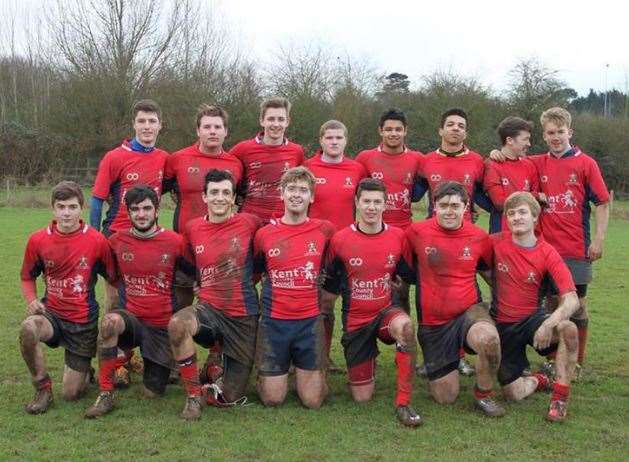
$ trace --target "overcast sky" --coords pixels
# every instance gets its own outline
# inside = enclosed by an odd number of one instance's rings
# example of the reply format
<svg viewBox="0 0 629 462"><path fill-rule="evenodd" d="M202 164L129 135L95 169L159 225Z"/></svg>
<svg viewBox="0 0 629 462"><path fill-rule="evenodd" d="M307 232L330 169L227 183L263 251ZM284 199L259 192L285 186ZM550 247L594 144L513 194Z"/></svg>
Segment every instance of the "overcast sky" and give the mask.
<svg viewBox="0 0 629 462"><path fill-rule="evenodd" d="M345 1L341 0L276 0L265 2L250 0L222 0L220 9L235 28L252 54L265 57L281 44L319 41L339 51L368 60L385 73L396 72L407 74L412 81L424 74L439 70L454 70L459 73L472 76L497 90L503 89L508 79L508 71L521 58L536 56L548 67L560 71L560 77L581 94L586 94L589 88L604 91L607 68L607 87L625 90L629 76L629 5L621 0L601 0L585 2L557 0L529 0L525 2L486 0L465 1L457 0L430 1L382 0Z"/></svg>
<svg viewBox="0 0 629 462"><path fill-rule="evenodd" d="M321 44L338 56L350 55L353 59L365 61L383 73L400 72L408 75L412 83L417 83L420 76L439 70L472 76L497 91L504 89L509 78L508 72L519 59L536 56L546 67L560 71L558 76L583 96L591 87L599 91L615 88L625 91L629 85L629 4L622 0L597 0L586 2L559 0L500 1L496 0L444 0L440 1L402 0L269 0L200 0L218 13L224 26L250 58L268 60L280 46ZM0 0L0 15L17 7L22 17L46 12L53 0Z"/></svg>

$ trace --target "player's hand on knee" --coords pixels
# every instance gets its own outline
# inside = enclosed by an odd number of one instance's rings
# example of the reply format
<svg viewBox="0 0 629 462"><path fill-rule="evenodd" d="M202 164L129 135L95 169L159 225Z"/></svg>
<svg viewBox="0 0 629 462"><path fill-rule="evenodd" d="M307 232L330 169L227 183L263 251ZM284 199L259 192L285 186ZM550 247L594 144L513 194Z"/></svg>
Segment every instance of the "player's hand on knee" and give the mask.
<svg viewBox="0 0 629 462"><path fill-rule="evenodd" d="M535 334L533 343L536 349L544 349L549 347L552 339L552 329L545 321L538 329Z"/></svg>
<svg viewBox="0 0 629 462"><path fill-rule="evenodd" d="M37 299L35 299L27 305L27 315L30 316L34 315L43 314L45 311L45 307L41 301Z"/></svg>

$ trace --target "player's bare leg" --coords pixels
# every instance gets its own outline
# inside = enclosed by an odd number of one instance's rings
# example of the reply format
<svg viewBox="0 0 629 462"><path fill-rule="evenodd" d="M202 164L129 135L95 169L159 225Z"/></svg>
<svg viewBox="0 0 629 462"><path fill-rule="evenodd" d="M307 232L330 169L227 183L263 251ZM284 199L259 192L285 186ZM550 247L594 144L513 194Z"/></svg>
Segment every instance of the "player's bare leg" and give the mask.
<svg viewBox="0 0 629 462"><path fill-rule="evenodd" d="M40 342L49 340L53 335L53 328L50 322L43 316L39 315L29 316L29 317L22 322L20 330L20 349L23 357L31 374L36 393L34 399L25 408L26 412L30 414L38 414L46 412L53 400L52 393L52 382L46 370L44 357Z"/></svg>
<svg viewBox="0 0 629 462"><path fill-rule="evenodd" d="M373 382L367 384L361 385L351 385L349 386L352 397L355 402L363 403L371 400L373 396L375 389L375 381L371 381Z"/></svg>
<svg viewBox="0 0 629 462"><path fill-rule="evenodd" d="M99 343L99 380L100 392L95 402L91 407L87 409L84 415L87 418L95 418L106 414L113 410L114 404L113 400L114 378L118 347L117 347L119 335L123 333L125 329L125 323L123 319L119 314L113 313L107 313L103 319L100 327L98 343Z"/></svg>
<svg viewBox="0 0 629 462"><path fill-rule="evenodd" d="M257 390L260 398L264 405L268 407L280 406L284 402L288 389L288 374L283 375L275 376L258 376L257 383Z"/></svg>
<svg viewBox="0 0 629 462"><path fill-rule="evenodd" d="M579 309L574 313L570 319L577 327L578 339L578 343L577 358L574 370L571 376L572 381L578 380L580 377L585 358L586 349L588 334L589 315L587 309L587 297L579 297Z"/></svg>
<svg viewBox="0 0 629 462"><path fill-rule="evenodd" d="M475 406L485 414L490 417L502 417L505 413L504 408L497 403L493 398L493 390L494 380L501 360L499 335L494 325L487 321L478 321L469 329L466 339L467 344L477 353L478 357L476 365L476 384L474 390Z"/></svg>
<svg viewBox="0 0 629 462"><path fill-rule="evenodd" d="M171 318L168 328L170 340L174 358L178 365L183 387L187 395L186 403L182 412L181 417L187 420L196 420L200 418L202 409L201 400L201 385L199 379L196 351L193 339L193 336L198 332L199 326L192 307L188 307L178 312Z"/></svg>
<svg viewBox="0 0 629 462"><path fill-rule="evenodd" d="M415 336L412 321L408 315L399 315L391 320L389 327L389 331L391 335L396 341L396 353L395 360L397 368L397 386L395 402L396 408L396 415L398 419L403 425L410 426L418 426L422 424L422 418L410 405L413 383L413 378L416 360L416 347Z"/></svg>
<svg viewBox="0 0 629 462"><path fill-rule="evenodd" d="M572 321L564 320L557 325L556 329L559 339L559 344L556 356L556 380L554 384L548 413L546 417L547 420L559 422L564 420L567 416L567 403L570 391L570 383L577 362L579 337L577 328Z"/></svg>
<svg viewBox="0 0 629 462"><path fill-rule="evenodd" d="M90 382L90 372L77 371L66 365L64 367L64 372L62 382L62 397L68 401L74 401L83 397L86 392Z"/></svg>
<svg viewBox="0 0 629 462"><path fill-rule="evenodd" d="M444 376L429 382L429 387L431 395L436 402L440 404L451 404L455 402L459 394L460 387L459 380L459 373L457 369Z"/></svg>
<svg viewBox="0 0 629 462"><path fill-rule="evenodd" d="M334 363L330 356L331 346L333 335L335 320L335 314L334 312L336 299L339 297L335 294L322 289L320 292L320 299L319 301L323 318L323 322L325 333L325 346L327 358L327 368L329 373L338 373L343 372L343 369Z"/></svg>
<svg viewBox="0 0 629 462"><path fill-rule="evenodd" d="M327 394L328 390L325 371L317 370L305 370L296 367L295 369L296 387L297 393L303 405L310 409L316 409L320 408Z"/></svg>

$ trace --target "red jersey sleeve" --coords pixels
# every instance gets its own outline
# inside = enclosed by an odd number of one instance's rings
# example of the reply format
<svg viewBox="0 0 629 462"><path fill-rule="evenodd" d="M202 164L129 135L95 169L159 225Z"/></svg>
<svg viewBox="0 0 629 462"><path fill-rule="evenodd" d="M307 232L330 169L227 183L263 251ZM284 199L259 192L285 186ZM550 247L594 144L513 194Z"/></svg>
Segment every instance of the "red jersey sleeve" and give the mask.
<svg viewBox="0 0 629 462"><path fill-rule="evenodd" d="M98 235L102 237L100 244L100 259L101 267L99 268L99 272L109 283L114 284L117 279L117 275L115 262L112 250L110 245L107 239L100 234Z"/></svg>
<svg viewBox="0 0 629 462"><path fill-rule="evenodd" d="M489 196L494 206L502 210L506 198L500 174L496 163L492 161L488 161L485 170L483 181L483 187Z"/></svg>
<svg viewBox="0 0 629 462"><path fill-rule="evenodd" d="M102 159L99 164L92 192L93 196L106 201L110 193L111 184L118 178L119 171L117 171L113 157L109 152Z"/></svg>
<svg viewBox="0 0 629 462"><path fill-rule="evenodd" d="M481 246L480 247L480 256L477 267L479 271L487 270L492 268L493 264L493 247L490 235L485 234L479 237Z"/></svg>
<svg viewBox="0 0 629 462"><path fill-rule="evenodd" d="M594 159L589 158L589 165L587 171L587 182L586 186L588 193L588 199L596 205L600 205L609 202L610 197L608 190L604 181L598 165Z"/></svg>
<svg viewBox="0 0 629 462"><path fill-rule="evenodd" d="M34 281L44 270L43 264L37 252L37 235L32 235L28 240L24 255L20 276L22 281Z"/></svg>

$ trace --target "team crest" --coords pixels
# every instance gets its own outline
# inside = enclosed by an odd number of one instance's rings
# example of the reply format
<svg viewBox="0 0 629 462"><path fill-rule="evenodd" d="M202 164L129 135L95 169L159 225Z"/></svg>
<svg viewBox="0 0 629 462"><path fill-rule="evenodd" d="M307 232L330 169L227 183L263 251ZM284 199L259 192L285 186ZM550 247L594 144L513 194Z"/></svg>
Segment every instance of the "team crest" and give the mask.
<svg viewBox="0 0 629 462"><path fill-rule="evenodd" d="M236 251L242 250L241 249L241 247L239 239L236 237L235 237L231 239L231 242L230 246L231 250Z"/></svg>
<svg viewBox="0 0 629 462"><path fill-rule="evenodd" d="M313 241L311 241L306 244L306 251L305 255L319 255L319 253L317 250L316 243Z"/></svg>
<svg viewBox="0 0 629 462"><path fill-rule="evenodd" d="M390 253L387 257L387 261L385 265L386 268L394 267L396 263L396 260L394 255Z"/></svg>
<svg viewBox="0 0 629 462"><path fill-rule="evenodd" d="M285 172L289 170L290 169L290 165L289 162L285 162L284 165L283 172Z"/></svg>
<svg viewBox="0 0 629 462"><path fill-rule="evenodd" d="M411 184L413 183L413 179L411 173L409 172L407 172L406 177L404 181L405 184Z"/></svg>
<svg viewBox="0 0 629 462"><path fill-rule="evenodd" d="M77 266L78 269L86 269L88 268L87 259L85 256L81 256L79 262Z"/></svg>
<svg viewBox="0 0 629 462"><path fill-rule="evenodd" d="M527 282L535 284L537 284L537 282L536 278L535 273L531 271L531 273L530 271L527 278Z"/></svg>
<svg viewBox="0 0 629 462"><path fill-rule="evenodd" d="M501 182L503 186L507 186L509 185L509 181L508 178L504 177L501 180Z"/></svg>
<svg viewBox="0 0 629 462"><path fill-rule="evenodd" d="M462 251L461 256L458 258L461 260L472 260L471 250L469 246L465 246Z"/></svg>
<svg viewBox="0 0 629 462"><path fill-rule="evenodd" d="M345 180L344 187L347 188L353 188L354 186L351 177L346 177Z"/></svg>
<svg viewBox="0 0 629 462"><path fill-rule="evenodd" d="M578 182L577 175L576 173L571 173L569 176L568 180L568 184L575 184Z"/></svg>
<svg viewBox="0 0 629 462"><path fill-rule="evenodd" d="M170 255L168 254L163 254L160 256L160 260L162 264L168 264L170 257Z"/></svg>
<svg viewBox="0 0 629 462"><path fill-rule="evenodd" d="M466 173L464 176L464 181L462 182L466 185L470 185L472 184L471 175Z"/></svg>
<svg viewBox="0 0 629 462"><path fill-rule="evenodd" d="M530 191L531 189L530 185L530 181L527 179L525 179L524 182L523 190L526 191Z"/></svg>
<svg viewBox="0 0 629 462"><path fill-rule="evenodd" d="M543 175L540 177L540 181L543 183L547 183L548 181L548 177L547 175Z"/></svg>

